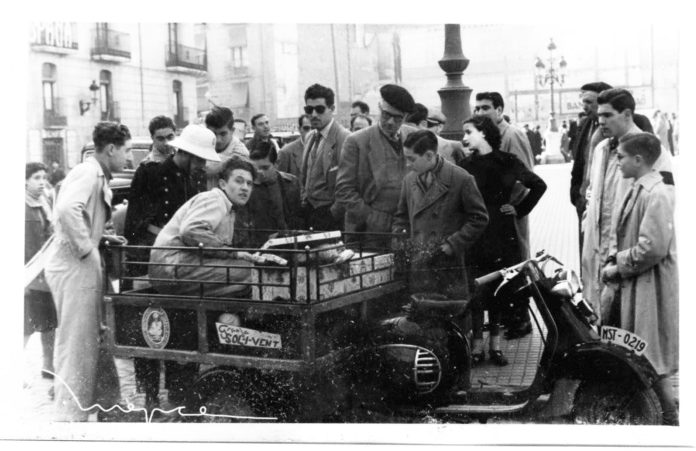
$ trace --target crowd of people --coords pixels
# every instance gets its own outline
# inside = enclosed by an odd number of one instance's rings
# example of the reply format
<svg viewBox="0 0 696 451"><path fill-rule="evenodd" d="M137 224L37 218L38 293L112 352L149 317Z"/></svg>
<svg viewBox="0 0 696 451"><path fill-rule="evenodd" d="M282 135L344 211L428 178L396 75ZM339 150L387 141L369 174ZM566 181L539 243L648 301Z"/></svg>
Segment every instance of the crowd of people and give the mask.
<svg viewBox="0 0 696 451"><path fill-rule="evenodd" d="M169 278L226 281L214 287L215 293L239 293L247 288L251 265L263 261L264 256L235 249L260 247L274 231L315 230L397 234L407 237L412 292L437 292L453 299L472 299L472 364L486 360L483 337L485 310L489 321L489 360L499 366L509 364L500 346L501 325L509 341L532 333L528 305L496 298L492 290L473 288L473 278L524 260L530 256L528 216L547 189L545 182L534 172L535 152L527 133L505 120L503 97L497 92L478 92L472 117L464 121L462 142L448 140L439 136L447 117L416 102L405 88L390 83L381 87L378 113L372 117L368 105L357 100L351 107L350 130L338 122L333 89L317 84L306 88L304 112L296 118L301 137L281 148L273 138L268 115L256 114L250 120L255 135L244 143L245 122L225 107L215 107L200 124L187 125L178 135L172 119L160 115L150 121L151 152L136 169L130 188L123 237L108 229L111 212L110 177L124 168L130 149L130 130L124 125L102 121L93 128L94 156L72 169L63 180L56 200L44 194L48 169L40 163L27 163L26 194L27 262L52 235L43 275L25 290L25 339L34 332L42 332L44 367L67 384L55 384L57 420L85 421L89 412L81 407L98 403L111 406L120 400L114 360L100 347L104 282L99 243L178 247L174 249L129 248L129 260L144 264L128 266L129 276L147 276L152 286L166 288ZM677 370L677 303L673 216L673 182L669 157L653 134L642 132L634 122L635 102L628 91L596 83L583 86L581 94L587 113L572 144L573 164L571 200L578 210L582 238L582 276L587 295L604 323L626 328L650 339L649 358L663 379ZM145 393L147 408L158 406L160 362L137 358L134 363L138 389ZM170 401L179 402L199 370L196 364L165 363L165 375ZM206 259L234 265L234 271L184 266L191 273L172 275L171 264L189 261L184 247L202 248ZM120 411L98 413L101 421L116 419ZM661 383L663 400L673 399L668 384Z"/></svg>

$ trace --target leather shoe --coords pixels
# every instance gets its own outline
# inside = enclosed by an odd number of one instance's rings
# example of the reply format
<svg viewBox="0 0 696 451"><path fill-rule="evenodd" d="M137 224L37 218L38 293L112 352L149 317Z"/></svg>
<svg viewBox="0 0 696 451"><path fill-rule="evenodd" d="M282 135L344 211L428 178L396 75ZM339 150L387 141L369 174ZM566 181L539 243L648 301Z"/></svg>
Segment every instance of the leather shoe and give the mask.
<svg viewBox="0 0 696 451"><path fill-rule="evenodd" d="M532 327L531 322L527 321L526 322L515 325L506 330L505 335L504 333L505 338L509 340L521 338L531 333L532 331Z"/></svg>
<svg viewBox="0 0 696 451"><path fill-rule="evenodd" d="M485 354L482 350L480 353L472 353L471 358L472 366L474 366L482 364L485 359Z"/></svg>
<svg viewBox="0 0 696 451"><path fill-rule="evenodd" d="M490 350L489 353L491 361L494 363L498 366L505 366L508 364L508 360L503 355L502 351L498 350Z"/></svg>

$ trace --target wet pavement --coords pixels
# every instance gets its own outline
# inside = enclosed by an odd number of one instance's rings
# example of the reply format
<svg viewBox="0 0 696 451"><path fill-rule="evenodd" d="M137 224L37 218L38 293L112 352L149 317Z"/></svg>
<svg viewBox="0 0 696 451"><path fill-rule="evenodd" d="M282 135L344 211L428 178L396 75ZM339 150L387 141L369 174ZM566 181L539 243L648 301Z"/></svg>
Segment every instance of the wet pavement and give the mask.
<svg viewBox="0 0 696 451"><path fill-rule="evenodd" d="M548 190L531 215L530 222L532 253L544 249L575 270L579 267L577 231L577 216L568 199L570 164L536 166L535 171L547 182ZM510 363L504 367L498 367L487 361L472 372L472 384L477 385L498 385L521 387L531 385L543 347L540 331L535 327L532 334L517 340L501 340L502 349ZM34 334L25 348L23 367L24 387L22 401L18 414L21 421L37 423L49 422L53 412L53 405L48 394L53 382L41 376L41 348L39 335ZM122 398L136 407L144 407L144 395L136 393L132 361L128 359L115 359L120 378ZM160 391L160 405L163 410L174 408L167 402L167 392L163 387ZM154 421L180 421L175 415ZM678 397L678 374L672 380Z"/></svg>

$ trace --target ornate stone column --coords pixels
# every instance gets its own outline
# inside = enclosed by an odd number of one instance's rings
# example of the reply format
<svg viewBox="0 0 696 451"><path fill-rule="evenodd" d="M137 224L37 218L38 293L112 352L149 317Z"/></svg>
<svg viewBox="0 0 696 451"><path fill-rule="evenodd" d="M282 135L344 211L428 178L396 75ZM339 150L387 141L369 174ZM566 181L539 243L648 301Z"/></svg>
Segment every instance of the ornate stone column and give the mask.
<svg viewBox="0 0 696 451"><path fill-rule="evenodd" d="M445 50L442 59L437 62L446 75L447 79L446 85L438 91L441 101L441 110L448 120L440 135L444 138L454 140L461 140L463 135L462 123L471 116L470 98L472 89L464 85L462 81L463 72L468 68L469 60L463 55L461 42L460 25L456 24L445 24Z"/></svg>

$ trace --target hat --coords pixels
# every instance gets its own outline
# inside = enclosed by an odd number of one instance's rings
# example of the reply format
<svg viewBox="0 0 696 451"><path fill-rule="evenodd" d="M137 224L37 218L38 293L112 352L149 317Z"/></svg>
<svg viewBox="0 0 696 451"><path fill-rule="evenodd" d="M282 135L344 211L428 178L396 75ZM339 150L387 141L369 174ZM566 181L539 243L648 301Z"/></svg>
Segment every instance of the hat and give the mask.
<svg viewBox="0 0 696 451"><path fill-rule="evenodd" d="M213 132L203 126L195 124L187 125L182 131L181 134L169 143L169 145L201 158L212 161L219 162L221 161L219 156L215 150L215 146L216 138Z"/></svg>
<svg viewBox="0 0 696 451"><path fill-rule="evenodd" d="M409 92L403 87L393 84L385 84L380 89L380 94L383 100L395 109L396 109L403 113L409 113L413 112L415 105L415 101Z"/></svg>
<svg viewBox="0 0 696 451"><path fill-rule="evenodd" d="M438 109L432 108L433 109L429 109L429 114L426 120L430 123L445 124L446 122L446 118Z"/></svg>

